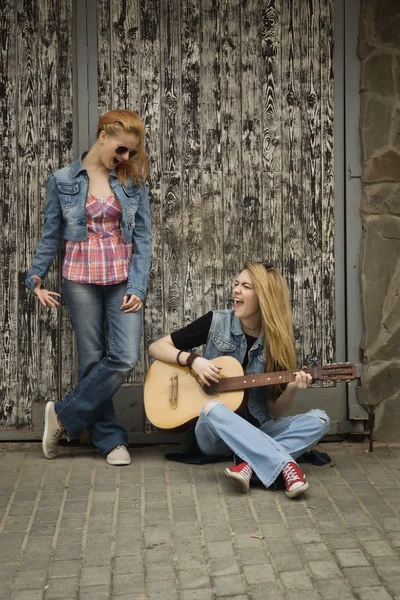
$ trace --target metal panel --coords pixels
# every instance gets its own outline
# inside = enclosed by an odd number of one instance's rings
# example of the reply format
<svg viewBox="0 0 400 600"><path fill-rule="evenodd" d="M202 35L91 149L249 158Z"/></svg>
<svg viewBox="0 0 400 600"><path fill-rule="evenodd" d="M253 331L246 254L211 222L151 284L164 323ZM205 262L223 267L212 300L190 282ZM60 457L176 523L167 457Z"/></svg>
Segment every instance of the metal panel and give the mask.
<svg viewBox="0 0 400 600"><path fill-rule="evenodd" d="M360 0L354 0L345 4L345 39L344 43L345 53L345 74L344 78L345 100L345 120L344 129L346 133L345 166L346 238L345 242L346 254L346 313L347 317L346 326L347 360L355 363L361 362L362 358L360 349L363 333L361 308L359 263L362 233L362 226L360 214L360 208L362 196L361 175L361 156L359 126L360 118L360 63L357 53L358 37L353 34L358 29L360 20ZM368 419L367 411L357 403L357 380L348 385L348 413L351 420L364 420Z"/></svg>

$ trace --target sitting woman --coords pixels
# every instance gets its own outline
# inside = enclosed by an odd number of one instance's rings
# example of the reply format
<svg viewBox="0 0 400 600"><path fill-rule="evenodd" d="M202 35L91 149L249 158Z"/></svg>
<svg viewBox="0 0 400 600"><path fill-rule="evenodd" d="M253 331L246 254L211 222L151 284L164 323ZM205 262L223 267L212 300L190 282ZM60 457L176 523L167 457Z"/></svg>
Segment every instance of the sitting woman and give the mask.
<svg viewBox="0 0 400 600"><path fill-rule="evenodd" d="M247 262L243 270L236 278L233 291L234 309L211 311L185 327L151 344L149 354L156 359L190 366L204 385L220 380L220 368L213 364L212 359L222 355L235 357L242 365L246 373L252 374L282 370L292 370L296 368L290 304L287 285L277 269L261 263ZM225 406L221 401L207 400L201 410L195 428L196 442L205 455L224 456L234 453L241 459L240 463L225 469L225 474L245 492L249 491L251 478L254 472L265 486L269 487L281 473L285 484L287 496L293 498L305 492L309 487L306 477L296 462L297 458L317 443L329 430L329 416L321 410L312 410L304 414L282 418L283 414L292 406L297 389L310 387L312 376L299 369L293 382L287 384L285 391L277 386L260 387L249 390L247 405L244 414L240 416ZM203 357L193 354L190 349L206 344Z"/></svg>

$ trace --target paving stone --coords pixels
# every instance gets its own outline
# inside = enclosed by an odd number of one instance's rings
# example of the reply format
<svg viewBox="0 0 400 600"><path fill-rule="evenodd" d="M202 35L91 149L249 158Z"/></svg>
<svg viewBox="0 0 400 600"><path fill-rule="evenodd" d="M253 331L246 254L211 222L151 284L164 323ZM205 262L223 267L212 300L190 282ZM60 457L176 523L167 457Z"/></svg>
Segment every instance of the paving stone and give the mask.
<svg viewBox="0 0 400 600"><path fill-rule="evenodd" d="M14 516L30 516L32 513L34 502L29 502L25 501L23 502L18 502L20 503L13 502L9 512L9 515Z"/></svg>
<svg viewBox="0 0 400 600"><path fill-rule="evenodd" d="M341 577L343 576L336 562L332 560L333 561L309 561L309 565L312 575L316 579L330 579L334 577Z"/></svg>
<svg viewBox="0 0 400 600"><path fill-rule="evenodd" d="M151 583L155 581L171 581L175 579L175 569L173 565L158 565L148 570L147 571L146 578L147 582ZM144 570L141 566L133 571L137 574L142 573L144 574Z"/></svg>
<svg viewBox="0 0 400 600"><path fill-rule="evenodd" d="M29 523L30 517L28 516L9 516L6 521L3 530L4 532L21 531L25 531Z"/></svg>
<svg viewBox="0 0 400 600"><path fill-rule="evenodd" d="M374 558L377 557L391 556L395 556L395 553L386 541L372 541L370 542L364 542L363 544L364 548L369 555Z"/></svg>
<svg viewBox="0 0 400 600"><path fill-rule="evenodd" d="M110 600L111 595L110 592L110 587L106 585L98 585L94 586L86 587L81 587L79 591L79 600Z"/></svg>
<svg viewBox="0 0 400 600"><path fill-rule="evenodd" d="M322 543L317 543L313 544L305 544L301 546L301 550L306 560L322 560L329 561L335 558L334 557L333 553L328 550L326 544Z"/></svg>
<svg viewBox="0 0 400 600"><path fill-rule="evenodd" d="M246 579L249 584L256 584L266 582L270 583L276 581L275 573L272 566L267 564L260 564L258 565L247 565L243 567L243 569Z"/></svg>
<svg viewBox="0 0 400 600"><path fill-rule="evenodd" d="M313 583L310 577L306 571L293 571L291 572L285 572L280 574L280 577L286 589L291 590L299 590L297 591L306 590L313 590Z"/></svg>
<svg viewBox="0 0 400 600"><path fill-rule="evenodd" d="M302 570L304 566L303 562L301 558L298 554L278 554L277 556L273 555L272 559L276 567L279 572L291 571Z"/></svg>
<svg viewBox="0 0 400 600"><path fill-rule="evenodd" d="M221 557L222 558L215 558L210 561L210 570L212 575L217 577L218 576L224 576L236 574L240 574L239 564L234 560L230 560L228 562L225 558Z"/></svg>
<svg viewBox="0 0 400 600"><path fill-rule="evenodd" d="M360 588L356 590L362 600L390 600L394 597L389 594L385 588L380 586L381 587L374 587Z"/></svg>
<svg viewBox="0 0 400 600"><path fill-rule="evenodd" d="M78 598L78 594L79 582L78 578L62 578L64 579L56 578L54 579L50 578L47 580L46 587L44 596L44 600L74 600Z"/></svg>
<svg viewBox="0 0 400 600"><path fill-rule="evenodd" d="M34 522L29 534L30 538L39 537L46 537L53 536L56 528L56 522Z"/></svg>
<svg viewBox="0 0 400 600"><path fill-rule="evenodd" d="M308 588L307 593L307 600L320 600L320 594L314 590L309 590ZM287 600L297 600L299 599L299 595L298 591L289 591L286 595Z"/></svg>
<svg viewBox="0 0 400 600"><path fill-rule="evenodd" d="M144 575L132 573L128 574L116 573L113 582L113 591L115 596L126 594L137 593L144 593Z"/></svg>
<svg viewBox="0 0 400 600"><path fill-rule="evenodd" d="M239 548L240 561L242 565L263 564L267 564L271 562L264 550L264 548L255 548L257 549L252 548L250 552L247 548Z"/></svg>
<svg viewBox="0 0 400 600"><path fill-rule="evenodd" d="M57 545L54 555L54 561L63 560L68 560L79 559L81 554L81 544L67 544L61 546Z"/></svg>
<svg viewBox="0 0 400 600"><path fill-rule="evenodd" d="M294 529L294 533L297 539L298 543L302 544L319 543L323 542L321 535L313 528L302 528L298 529Z"/></svg>
<svg viewBox="0 0 400 600"><path fill-rule="evenodd" d="M143 561L143 556L130 556L128 557L119 557L115 559L114 571L117 573L125 574L142 572L144 570Z"/></svg>
<svg viewBox="0 0 400 600"><path fill-rule="evenodd" d="M181 600L211 600L213 599L213 595L212 590L211 588L207 589L195 590L183 590L181 593Z"/></svg>
<svg viewBox="0 0 400 600"><path fill-rule="evenodd" d="M355 529L353 533L358 540L363 541L367 541L382 540L382 535L379 530L373 527L366 527L359 529Z"/></svg>
<svg viewBox="0 0 400 600"><path fill-rule="evenodd" d="M400 572L400 559L397 555L397 557L377 557L373 559L373 565L376 570L381 577L388 577L398 575Z"/></svg>
<svg viewBox="0 0 400 600"><path fill-rule="evenodd" d="M343 573L345 577L353 587L357 588L359 587L376 586L380 586L380 581L375 570L371 567L354 567L350 568L343 568Z"/></svg>
<svg viewBox="0 0 400 600"><path fill-rule="evenodd" d="M324 580L317 580L316 585L321 595L324 600L350 600L356 598L356 597L351 590L348 583L342 578L334 578L336 579ZM358 596L356 600L360 600Z"/></svg>
<svg viewBox="0 0 400 600"><path fill-rule="evenodd" d="M182 571L179 573L180 585L181 589L186 590L193 589L210 588L211 584L210 579L206 570L204 569L197 569L199 570ZM171 581L172 579L175 577L171 577Z"/></svg>
<svg viewBox="0 0 400 600"><path fill-rule="evenodd" d="M400 576L394 576L396 577L391 577L385 578L385 585L389 593L400 596Z"/></svg>
<svg viewBox="0 0 400 600"><path fill-rule="evenodd" d="M81 573L81 587L88 587L92 585L110 585L111 581L111 568L105 568L102 566L98 567L94 566L90 567L88 566L84 566Z"/></svg>
<svg viewBox="0 0 400 600"><path fill-rule="evenodd" d="M157 596L161 598L164 593L167 597L171 594L173 597L177 595L176 584L175 579L168 582L163 581L161 582L155 582L147 583L147 592L149 597L153 596Z"/></svg>
<svg viewBox="0 0 400 600"><path fill-rule="evenodd" d="M271 584L271 583L266 586L265 584L260 585L254 585L249 587L250 594L253 600L284 600L284 597L280 589L277 584Z"/></svg>
<svg viewBox="0 0 400 600"><path fill-rule="evenodd" d="M78 577L80 572L80 560L64 560L62 561L54 561L51 567L50 571L49 576L53 578L58 577Z"/></svg>
<svg viewBox="0 0 400 600"><path fill-rule="evenodd" d="M204 527L203 531L206 543L218 541L229 541L233 538L230 532L225 525L225 527Z"/></svg>
<svg viewBox="0 0 400 600"><path fill-rule="evenodd" d="M40 589L41 590L17 590L13 592L11 596L11 600L43 600L44 595L44 591Z"/></svg>
<svg viewBox="0 0 400 600"><path fill-rule="evenodd" d="M114 597L118 599L116 600L147 600L147 597L143 594L124 594L116 597ZM83 598L80 600L84 600Z"/></svg>
<svg viewBox="0 0 400 600"><path fill-rule="evenodd" d="M17 572L14 584L15 588L21 590L39 589L43 589L47 574L45 569L32 569L30 570Z"/></svg>
<svg viewBox="0 0 400 600"><path fill-rule="evenodd" d="M324 536L326 540L328 545L333 549L340 549L357 548L359 545L357 539L348 534L346 535L338 535L334 534L332 535L326 535Z"/></svg>
<svg viewBox="0 0 400 600"><path fill-rule="evenodd" d="M369 562L361 550L357 549L344 549L342 550L337 550L336 555L340 566L344 567L369 566Z"/></svg>
<svg viewBox="0 0 400 600"><path fill-rule="evenodd" d="M245 587L242 580L240 576L236 575L232 575L225 577L215 577L214 580L215 591L217 597L225 597L232 598L238 595L245 593Z"/></svg>
<svg viewBox="0 0 400 600"><path fill-rule="evenodd" d="M231 542L212 542L207 545L208 553L211 558L216 558L220 556L229 557L234 557L234 552L233 547Z"/></svg>

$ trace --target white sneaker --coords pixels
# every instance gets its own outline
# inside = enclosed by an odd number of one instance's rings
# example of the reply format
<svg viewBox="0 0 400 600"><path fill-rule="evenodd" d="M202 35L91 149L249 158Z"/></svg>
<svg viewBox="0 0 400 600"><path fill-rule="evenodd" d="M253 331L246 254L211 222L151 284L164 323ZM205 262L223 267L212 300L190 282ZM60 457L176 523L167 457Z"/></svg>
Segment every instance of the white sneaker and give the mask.
<svg viewBox="0 0 400 600"><path fill-rule="evenodd" d="M119 445L114 448L111 451L107 456L107 460L108 464L117 466L120 465L128 465L131 463L131 459L130 455L126 446L122 445Z"/></svg>
<svg viewBox="0 0 400 600"><path fill-rule="evenodd" d="M45 410L45 425L42 443L43 452L46 458L53 459L57 457L58 451L58 442L66 430L59 424L54 407L54 402L49 401L46 405Z"/></svg>

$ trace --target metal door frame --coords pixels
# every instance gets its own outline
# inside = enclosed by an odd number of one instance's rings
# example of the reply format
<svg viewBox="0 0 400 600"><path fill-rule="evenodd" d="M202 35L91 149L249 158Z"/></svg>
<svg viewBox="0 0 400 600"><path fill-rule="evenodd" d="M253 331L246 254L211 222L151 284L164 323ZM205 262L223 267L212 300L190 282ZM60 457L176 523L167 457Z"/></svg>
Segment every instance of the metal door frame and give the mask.
<svg viewBox="0 0 400 600"><path fill-rule="evenodd" d="M335 180L335 269L336 301L336 360L359 363L359 347L363 334L359 280L359 258L362 232L360 211L361 195L361 170L359 125L360 107L360 65L357 54L360 8L360 0L347 3L343 0L334 0L334 88ZM95 141L98 110L98 96L96 0L73 0L74 59L73 64L74 107L74 156ZM173 441L177 437L169 434L136 432L130 425L136 421L142 397L142 387L126 386L118 394L116 406L118 416L128 428L133 443ZM357 402L357 381L347 384L340 384L336 389L336 399L347 406L347 421L334 423L330 433L344 433L363 428L368 413ZM0 432L1 441L38 439L43 430L43 406L34 402L32 406L32 429L22 431L6 430ZM320 397L322 405L328 391L321 388L315 391ZM302 404L300 396L297 406Z"/></svg>

